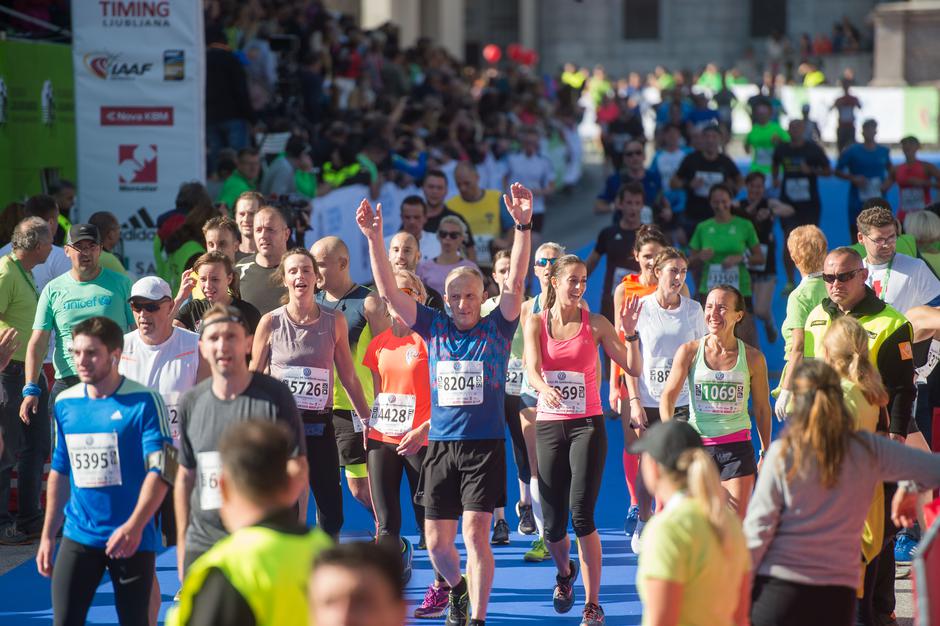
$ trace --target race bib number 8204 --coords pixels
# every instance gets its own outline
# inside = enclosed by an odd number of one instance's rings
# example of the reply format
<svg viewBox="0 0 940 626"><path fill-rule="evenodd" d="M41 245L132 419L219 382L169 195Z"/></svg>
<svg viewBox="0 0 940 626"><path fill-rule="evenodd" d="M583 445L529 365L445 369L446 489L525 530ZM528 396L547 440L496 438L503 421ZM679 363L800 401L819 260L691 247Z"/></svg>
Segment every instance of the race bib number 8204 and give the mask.
<svg viewBox="0 0 940 626"><path fill-rule="evenodd" d="M436 379L439 406L461 406L482 404L484 397L484 384L483 365L482 361L438 361L436 368Z"/></svg>

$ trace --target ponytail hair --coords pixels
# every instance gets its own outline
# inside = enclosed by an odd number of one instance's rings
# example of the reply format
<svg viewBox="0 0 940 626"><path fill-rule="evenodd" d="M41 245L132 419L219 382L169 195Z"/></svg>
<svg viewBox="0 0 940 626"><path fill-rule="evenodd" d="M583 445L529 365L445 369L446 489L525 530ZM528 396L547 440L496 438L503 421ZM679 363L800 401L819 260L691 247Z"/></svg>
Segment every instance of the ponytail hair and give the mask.
<svg viewBox="0 0 940 626"><path fill-rule="evenodd" d="M850 441L854 436L854 420L845 406L839 376L834 369L819 359L802 362L794 371L794 410L787 429L783 433L780 440L782 456L790 465L785 477L789 482L799 476L806 476L813 465L817 468L820 483L828 489L835 487L839 479Z"/></svg>
<svg viewBox="0 0 940 626"><path fill-rule="evenodd" d="M879 373L872 364L869 358L868 341L868 333L856 319L847 316L843 316L832 321L822 340L822 353L825 360L836 372L841 377L849 380L858 386L867 402L875 406L887 406L889 396Z"/></svg>
<svg viewBox="0 0 940 626"><path fill-rule="evenodd" d="M634 251L637 255L644 246L650 243L656 243L665 248L671 244L658 226L651 224L644 224L637 229L635 238Z"/></svg>
<svg viewBox="0 0 940 626"><path fill-rule="evenodd" d="M721 481L713 459L702 447L689 448L681 454L677 463L677 472L665 470L674 484L689 495L702 509L723 550L727 553L730 549L730 533L729 526L734 518L728 512L725 490L721 487Z"/></svg>
<svg viewBox="0 0 940 626"><path fill-rule="evenodd" d="M552 283L553 279L560 277L568 267L576 265L585 266L584 261L574 254L566 254L558 259L552 266L548 276L548 284L546 290L546 296L544 309L551 309L556 300L556 293L554 285Z"/></svg>

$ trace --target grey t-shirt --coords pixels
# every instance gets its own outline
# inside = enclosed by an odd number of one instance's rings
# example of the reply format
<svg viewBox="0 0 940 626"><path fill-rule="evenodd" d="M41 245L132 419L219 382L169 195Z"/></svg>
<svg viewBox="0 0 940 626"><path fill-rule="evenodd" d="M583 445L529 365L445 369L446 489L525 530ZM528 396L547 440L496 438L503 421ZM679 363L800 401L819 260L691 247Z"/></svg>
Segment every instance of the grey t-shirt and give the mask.
<svg viewBox="0 0 940 626"><path fill-rule="evenodd" d="M239 287L241 298L254 306L263 315L281 306L281 297L287 293L286 286L276 286L272 280L278 266L268 268L262 267L255 261L255 255L244 259L237 264L236 268L239 273Z"/></svg>
<svg viewBox="0 0 940 626"><path fill-rule="evenodd" d="M186 550L204 552L227 535L218 512L220 497L217 486L218 477L221 467L218 461L218 444L224 429L231 424L252 419L264 419L284 423L295 436L294 456L306 455L306 447L302 424L293 398L288 388L281 382L267 375L255 373L248 387L235 399L228 401L218 399L211 390L212 378L206 379L184 394L180 402L179 417L181 432L179 462L184 468L196 471L195 487L190 498L190 522L186 536Z"/></svg>

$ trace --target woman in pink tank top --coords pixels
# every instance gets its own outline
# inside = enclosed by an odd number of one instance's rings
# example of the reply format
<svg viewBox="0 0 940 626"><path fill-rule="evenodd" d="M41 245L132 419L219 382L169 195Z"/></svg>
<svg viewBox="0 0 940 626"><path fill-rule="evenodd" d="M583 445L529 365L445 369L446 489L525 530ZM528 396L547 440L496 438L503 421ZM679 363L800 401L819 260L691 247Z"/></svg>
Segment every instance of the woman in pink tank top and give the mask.
<svg viewBox="0 0 940 626"><path fill-rule="evenodd" d="M536 446L539 486L542 501L546 543L558 570L553 595L554 609L561 614L569 611L575 602L573 584L580 569L583 573L585 592L584 623L603 623L603 610L598 604L602 558L601 542L594 523L594 508L599 491L606 457L607 442L599 390L598 345L631 376L640 376L639 354L635 329L640 307L638 298L634 297L626 302L622 315L626 346L618 337L612 324L603 316L581 309L579 305L586 286L587 270L583 261L575 255L565 255L552 266L544 311L527 318L524 330L527 378L539 395L536 420ZM570 540L567 533L569 510L578 542L580 566L570 559Z"/></svg>

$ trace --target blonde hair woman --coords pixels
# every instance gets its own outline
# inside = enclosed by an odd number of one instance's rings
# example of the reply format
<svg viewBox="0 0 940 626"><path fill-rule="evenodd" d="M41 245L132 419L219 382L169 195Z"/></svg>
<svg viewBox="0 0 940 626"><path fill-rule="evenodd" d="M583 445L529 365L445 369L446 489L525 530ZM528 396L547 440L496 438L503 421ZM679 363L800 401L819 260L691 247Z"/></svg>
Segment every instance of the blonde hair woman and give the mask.
<svg viewBox="0 0 940 626"><path fill-rule="evenodd" d="M677 419L654 425L629 449L636 454L642 453L641 470L644 483L656 500L665 502L664 509L650 521L644 533L636 583L643 604L644 624L707 624L717 626L746 624L750 606L750 559L740 522L727 505L714 460L706 451L698 434L689 424Z"/></svg>
<svg viewBox="0 0 940 626"><path fill-rule="evenodd" d="M777 399L774 409L778 420L783 421L786 417L786 409L790 396L790 371L802 361L804 348L804 324L809 314L827 295L825 284L821 277L828 246L825 234L817 226L805 225L793 229L787 240L787 249L802 277L800 284L787 297L787 313L781 329L785 343L784 352L785 363L779 386L773 394Z"/></svg>

